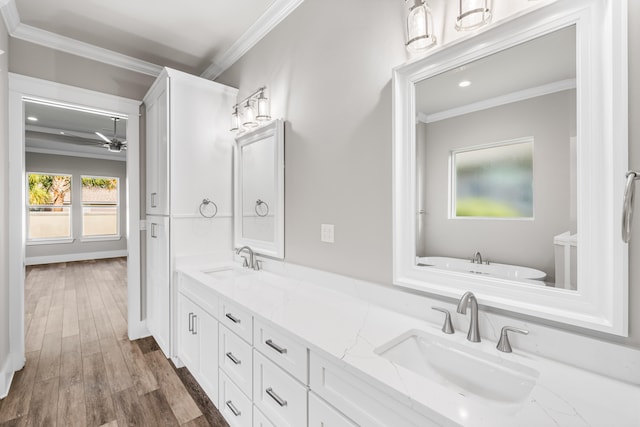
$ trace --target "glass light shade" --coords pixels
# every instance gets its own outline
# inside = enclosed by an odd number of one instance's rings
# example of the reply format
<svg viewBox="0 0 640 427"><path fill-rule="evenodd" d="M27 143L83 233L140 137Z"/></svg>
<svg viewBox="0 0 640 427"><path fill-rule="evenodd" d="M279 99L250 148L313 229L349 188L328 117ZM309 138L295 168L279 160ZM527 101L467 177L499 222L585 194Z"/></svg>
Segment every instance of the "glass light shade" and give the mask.
<svg viewBox="0 0 640 427"><path fill-rule="evenodd" d="M271 119L269 112L269 101L264 95L264 91L262 91L257 99L257 113L256 119L259 121L267 121Z"/></svg>
<svg viewBox="0 0 640 427"><path fill-rule="evenodd" d="M455 29L459 31L470 30L483 26L491 21L492 14L488 4L488 0L459 0L459 13L456 19Z"/></svg>
<svg viewBox="0 0 640 427"><path fill-rule="evenodd" d="M243 108L243 116L242 125L248 128L257 127L258 125L256 120L254 108L251 104L251 100L247 100L247 101Z"/></svg>
<svg viewBox="0 0 640 427"><path fill-rule="evenodd" d="M231 117L231 126L230 131L238 131L239 127L238 106L237 108L237 105L233 107L233 111Z"/></svg>
<svg viewBox="0 0 640 427"><path fill-rule="evenodd" d="M410 9L407 19L407 39L406 46L408 51L413 52L417 52L422 51L432 46L436 43L436 39L433 33L433 20L430 8L425 4L423 0L415 0L414 4Z"/></svg>

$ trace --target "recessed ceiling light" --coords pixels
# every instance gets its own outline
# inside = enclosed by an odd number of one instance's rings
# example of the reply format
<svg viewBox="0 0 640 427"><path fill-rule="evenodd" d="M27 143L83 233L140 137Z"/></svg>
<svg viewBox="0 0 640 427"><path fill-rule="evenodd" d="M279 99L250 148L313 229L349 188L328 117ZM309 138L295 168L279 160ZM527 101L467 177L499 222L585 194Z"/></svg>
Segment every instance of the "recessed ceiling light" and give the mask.
<svg viewBox="0 0 640 427"><path fill-rule="evenodd" d="M467 87L471 85L471 82L467 80L464 80L459 82L458 86L462 88Z"/></svg>
<svg viewBox="0 0 640 427"><path fill-rule="evenodd" d="M35 122L38 121L38 118L34 116L29 116L28 115L27 120Z"/></svg>
<svg viewBox="0 0 640 427"><path fill-rule="evenodd" d="M65 132L61 131L60 132L61 135L65 135Z"/></svg>

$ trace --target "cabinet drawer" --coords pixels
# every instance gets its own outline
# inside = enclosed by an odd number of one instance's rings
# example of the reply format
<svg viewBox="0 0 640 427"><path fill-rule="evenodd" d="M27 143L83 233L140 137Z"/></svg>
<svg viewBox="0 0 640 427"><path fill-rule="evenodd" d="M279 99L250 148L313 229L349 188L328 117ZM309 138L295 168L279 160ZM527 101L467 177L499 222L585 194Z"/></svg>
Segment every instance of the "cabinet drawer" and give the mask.
<svg viewBox="0 0 640 427"><path fill-rule="evenodd" d="M250 345L241 339L227 328L221 325L219 329L219 351L218 358L220 367L248 397L252 396L252 349Z"/></svg>
<svg viewBox="0 0 640 427"><path fill-rule="evenodd" d="M276 427L274 424L269 421L266 417L258 408L254 406L253 409L253 427Z"/></svg>
<svg viewBox="0 0 640 427"><path fill-rule="evenodd" d="M436 427L444 425L451 425L451 421L434 414L432 419L427 418L409 407L404 405L390 396L374 388L357 377L316 354L310 352L310 389L359 425L370 427L384 427L388 426L401 427Z"/></svg>
<svg viewBox="0 0 640 427"><path fill-rule="evenodd" d="M309 392L309 423L308 427L358 427L358 425L354 423L338 411L318 397L313 392Z"/></svg>
<svg viewBox="0 0 640 427"><path fill-rule="evenodd" d="M252 407L251 400L241 392L238 388L221 369L219 373L220 380L219 385L219 408L220 412L231 427L252 427Z"/></svg>
<svg viewBox="0 0 640 427"><path fill-rule="evenodd" d="M257 351L254 350L253 402L271 422L279 427L298 427L307 425L307 388Z"/></svg>
<svg viewBox="0 0 640 427"><path fill-rule="evenodd" d="M305 385L308 384L308 359L306 346L298 342L277 328L255 319L254 330L254 347L282 368L284 369Z"/></svg>
<svg viewBox="0 0 640 427"><path fill-rule="evenodd" d="M219 319L220 323L228 327L232 331L238 335L250 344L252 343L252 316L250 312L234 304L224 300L220 300L220 306Z"/></svg>

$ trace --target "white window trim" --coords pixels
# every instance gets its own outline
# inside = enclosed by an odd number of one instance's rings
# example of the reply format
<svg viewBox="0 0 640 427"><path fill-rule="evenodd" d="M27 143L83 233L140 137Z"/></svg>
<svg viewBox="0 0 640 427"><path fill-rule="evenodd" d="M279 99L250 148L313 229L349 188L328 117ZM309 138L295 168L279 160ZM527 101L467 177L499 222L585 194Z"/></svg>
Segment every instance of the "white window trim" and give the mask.
<svg viewBox="0 0 640 427"><path fill-rule="evenodd" d="M48 239L47 238L41 239L35 239L27 240L26 245L29 246L45 245L56 244L68 244L73 243L76 239L72 237L70 238L64 238L60 239L56 238Z"/></svg>

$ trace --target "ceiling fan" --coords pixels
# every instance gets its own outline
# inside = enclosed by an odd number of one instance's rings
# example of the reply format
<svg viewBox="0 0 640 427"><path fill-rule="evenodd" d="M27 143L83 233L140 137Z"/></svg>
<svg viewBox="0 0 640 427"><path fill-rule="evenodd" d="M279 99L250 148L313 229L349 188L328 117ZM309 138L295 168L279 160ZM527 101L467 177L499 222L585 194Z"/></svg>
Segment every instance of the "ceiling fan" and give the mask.
<svg viewBox="0 0 640 427"><path fill-rule="evenodd" d="M118 153L122 151L127 150L127 141L121 141L116 138L116 130L117 122L121 119L117 117L111 117L114 123L113 138L109 139L100 132L96 132L94 133L106 142L102 146L109 149L107 151Z"/></svg>

